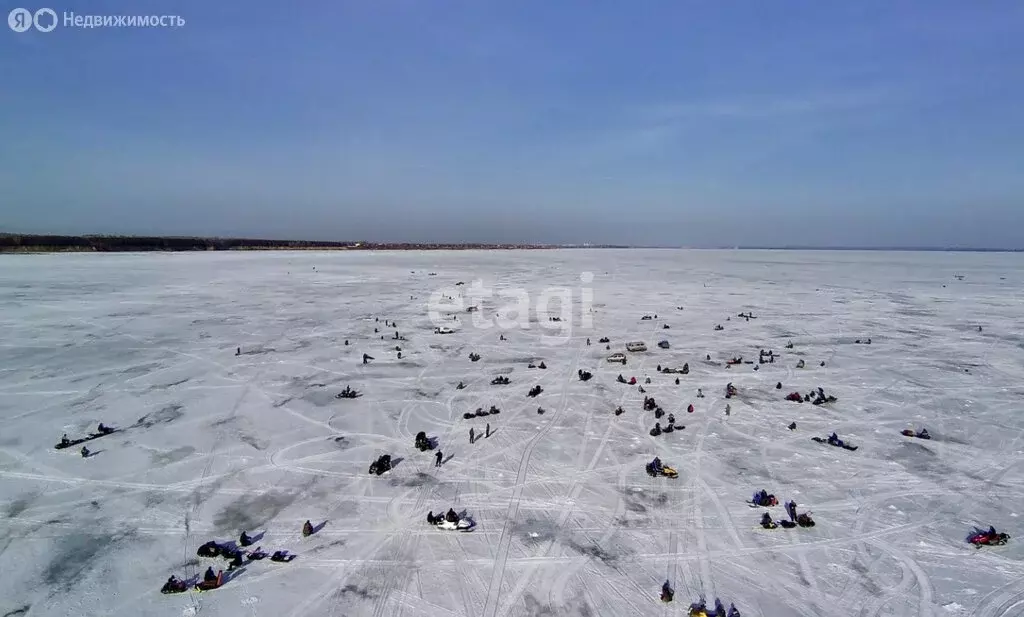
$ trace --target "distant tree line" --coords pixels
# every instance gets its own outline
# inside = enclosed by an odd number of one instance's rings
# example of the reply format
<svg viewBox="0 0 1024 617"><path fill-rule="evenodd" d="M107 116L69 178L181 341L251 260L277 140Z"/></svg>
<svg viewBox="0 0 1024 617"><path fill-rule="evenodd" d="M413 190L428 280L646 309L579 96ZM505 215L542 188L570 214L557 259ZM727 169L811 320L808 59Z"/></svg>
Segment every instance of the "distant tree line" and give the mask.
<svg viewBox="0 0 1024 617"><path fill-rule="evenodd" d="M446 243L430 244L401 243L345 242L230 238L181 237L160 237L97 235L78 236L11 234L0 233L0 252L127 252L150 251L212 251L235 250L438 250L526 249L559 248L554 246L518 244L487 244L481 243L459 244Z"/></svg>

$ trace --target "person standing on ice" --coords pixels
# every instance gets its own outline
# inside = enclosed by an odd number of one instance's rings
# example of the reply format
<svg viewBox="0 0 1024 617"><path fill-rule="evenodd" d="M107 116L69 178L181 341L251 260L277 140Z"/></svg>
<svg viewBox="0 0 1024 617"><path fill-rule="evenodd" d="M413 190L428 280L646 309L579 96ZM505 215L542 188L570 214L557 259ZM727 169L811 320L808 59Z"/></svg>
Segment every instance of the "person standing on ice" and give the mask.
<svg viewBox="0 0 1024 617"><path fill-rule="evenodd" d="M490 432L490 427L489 423L486 424L485 433L485 438L489 438Z"/></svg>
<svg viewBox="0 0 1024 617"><path fill-rule="evenodd" d="M443 454L440 450L436 452L435 457L435 467L441 467L443 458Z"/></svg>
<svg viewBox="0 0 1024 617"><path fill-rule="evenodd" d="M475 440L475 432L472 426L469 430L469 438L470 444L473 444Z"/></svg>

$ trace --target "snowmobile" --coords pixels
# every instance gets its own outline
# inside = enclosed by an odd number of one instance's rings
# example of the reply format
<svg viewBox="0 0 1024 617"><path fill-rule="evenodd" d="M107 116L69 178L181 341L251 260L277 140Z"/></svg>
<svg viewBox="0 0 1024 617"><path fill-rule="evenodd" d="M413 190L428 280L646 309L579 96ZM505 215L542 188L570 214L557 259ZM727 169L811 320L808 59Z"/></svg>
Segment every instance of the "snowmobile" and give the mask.
<svg viewBox="0 0 1024 617"><path fill-rule="evenodd" d="M803 403L803 398L799 392L792 392L786 396L785 400L799 403Z"/></svg>
<svg viewBox="0 0 1024 617"><path fill-rule="evenodd" d="M491 381L491 385L506 385L510 383L509 378L504 376L497 376Z"/></svg>
<svg viewBox="0 0 1024 617"><path fill-rule="evenodd" d="M724 330L724 327L720 324L719 324L714 327L715 332L716 331L720 331Z"/></svg>
<svg viewBox="0 0 1024 617"><path fill-rule="evenodd" d="M182 581L175 576L171 576L163 586L161 589L161 594L175 594L184 592L188 590L188 584Z"/></svg>
<svg viewBox="0 0 1024 617"><path fill-rule="evenodd" d="M578 377L580 381L586 381L590 380L593 376L591 372L580 369L578 372Z"/></svg>
<svg viewBox="0 0 1024 617"><path fill-rule="evenodd" d="M905 436L914 437L927 440L932 438L928 432L926 428L921 431L916 433L911 429L907 429L900 432Z"/></svg>
<svg viewBox="0 0 1024 617"><path fill-rule="evenodd" d="M496 415L500 413L500 409L499 409L495 406L492 405L489 409L488 411L488 415Z"/></svg>
<svg viewBox="0 0 1024 617"><path fill-rule="evenodd" d="M994 526L990 526L990 528L986 531L977 530L968 538L968 542L972 544L979 549L983 546L1005 545L1010 538L1007 533L996 532Z"/></svg>
<svg viewBox="0 0 1024 617"><path fill-rule="evenodd" d="M415 437L414 446L422 452L425 451L434 449L434 445L428 437L424 431L419 431Z"/></svg>
<svg viewBox="0 0 1024 617"><path fill-rule="evenodd" d="M270 561L281 563L287 563L295 559L297 555L292 555L285 551L275 551L270 557Z"/></svg>
<svg viewBox="0 0 1024 617"><path fill-rule="evenodd" d="M268 555L266 552L261 550L261 547L257 547L254 551L252 551L247 555L247 559L254 561L257 560L261 560L267 557Z"/></svg>
<svg viewBox="0 0 1024 617"><path fill-rule="evenodd" d="M795 422L792 422L787 428L790 430L796 430L797 426Z"/></svg>
<svg viewBox="0 0 1024 617"><path fill-rule="evenodd" d="M660 459L657 457L646 465L646 473L652 477L663 476L670 478L678 478L678 472L672 467L664 465Z"/></svg>
<svg viewBox="0 0 1024 617"><path fill-rule="evenodd" d="M476 362L480 360L481 356L478 354L474 352L469 354L469 358L472 362Z"/></svg>
<svg viewBox="0 0 1024 617"><path fill-rule="evenodd" d="M644 397L643 409L646 411L654 410L657 406L655 399L652 397Z"/></svg>
<svg viewBox="0 0 1024 617"><path fill-rule="evenodd" d="M665 413L663 409L659 407L656 407L654 411L654 415L656 419L660 419L661 418L665 415Z"/></svg>
<svg viewBox="0 0 1024 617"><path fill-rule="evenodd" d="M358 398L362 394L348 386L346 386L342 391L335 395L335 399L351 399Z"/></svg>
<svg viewBox="0 0 1024 617"><path fill-rule="evenodd" d="M432 512L428 512L427 519L428 523L442 529L454 531L469 531L475 527L475 522L467 517L460 517L450 508L446 515L439 514L435 516Z"/></svg>
<svg viewBox="0 0 1024 617"><path fill-rule="evenodd" d="M392 460L390 455L384 454L379 457L376 461L372 462L369 468L369 474L379 476L391 471L392 467Z"/></svg>
<svg viewBox="0 0 1024 617"><path fill-rule="evenodd" d="M752 499L749 503L755 507L772 507L778 505L778 501L775 495L767 493L768 492L762 489L761 491L755 492Z"/></svg>
<svg viewBox="0 0 1024 617"><path fill-rule="evenodd" d="M844 442L835 435L837 434L833 433L827 439L819 437L812 437L811 439L816 442L846 449L847 450L853 451L857 450L859 446L855 446Z"/></svg>
<svg viewBox="0 0 1024 617"><path fill-rule="evenodd" d="M623 408L620 406L615 409L614 414L617 416L622 415L624 412Z"/></svg>
<svg viewBox="0 0 1024 617"><path fill-rule="evenodd" d="M537 412L539 415L543 415L545 412L545 411L542 407L538 407Z"/></svg>
<svg viewBox="0 0 1024 617"><path fill-rule="evenodd" d="M219 543L213 541L209 541L200 546L197 550L197 555L201 557L208 557L213 558L221 556L223 550Z"/></svg>
<svg viewBox="0 0 1024 617"><path fill-rule="evenodd" d="M530 397L534 397L538 396L542 391L543 393L543 388L539 385L537 385L530 389L528 393L529 398Z"/></svg>
<svg viewBox="0 0 1024 617"><path fill-rule="evenodd" d="M675 426L671 423L664 427L662 431L664 433L670 433L674 432L675 428Z"/></svg>

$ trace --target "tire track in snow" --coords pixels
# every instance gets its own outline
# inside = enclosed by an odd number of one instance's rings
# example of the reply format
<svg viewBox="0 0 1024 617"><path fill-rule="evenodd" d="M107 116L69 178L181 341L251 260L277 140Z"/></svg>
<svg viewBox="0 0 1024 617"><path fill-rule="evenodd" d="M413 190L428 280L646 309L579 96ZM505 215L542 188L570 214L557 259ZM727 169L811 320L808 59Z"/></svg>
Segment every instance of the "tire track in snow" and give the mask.
<svg viewBox="0 0 1024 617"><path fill-rule="evenodd" d="M528 444L522 455L513 491L506 514L506 518L498 544L498 553L495 558L491 582L488 588L487 598L483 612L483 617L495 617L498 609L498 597L511 541L511 528L514 524L529 466L529 461L536 446L547 434L555 424L555 420L565 413L568 393L568 386L563 391L559 409L556 416L552 418ZM570 379L576 372L582 352L581 348L577 353L572 366L567 375L566 380Z"/></svg>
<svg viewBox="0 0 1024 617"><path fill-rule="evenodd" d="M614 423L609 421L605 431L590 461L583 470L574 470L569 493L564 499L564 503L555 524L556 529L561 530L575 508L575 502L578 498L584 486L579 480L581 475L591 472L596 466L608 442ZM513 599L518 597L526 587L532 579L535 572L522 575L513 590L509 595ZM589 429L596 412L595 408L591 407L588 413L583 435L589 434ZM586 452L586 440L584 440L577 458L576 467L580 465ZM512 599L499 614L507 615L515 603ZM545 551L544 556L549 554L558 541L556 539L551 541Z"/></svg>

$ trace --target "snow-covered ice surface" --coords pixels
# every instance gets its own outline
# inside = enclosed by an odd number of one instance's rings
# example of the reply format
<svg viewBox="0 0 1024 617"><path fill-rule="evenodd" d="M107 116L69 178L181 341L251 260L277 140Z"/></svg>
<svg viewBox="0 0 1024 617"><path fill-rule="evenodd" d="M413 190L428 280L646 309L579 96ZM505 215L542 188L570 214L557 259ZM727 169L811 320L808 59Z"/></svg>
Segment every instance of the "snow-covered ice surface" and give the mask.
<svg viewBox="0 0 1024 617"><path fill-rule="evenodd" d="M681 615L699 595L735 603L744 616L1024 616L1024 259L1018 254L567 250L530 252L260 253L2 256L0 265L0 615L35 617L77 615L133 616L202 615L331 616ZM525 330L475 329L468 313L458 313L454 334L436 335L425 304L433 291L479 278L493 288L523 286L536 306L541 289L563 285L573 290L575 330L561 345L542 339L546 317ZM259 545L298 554L293 563L252 562L216 592L161 595L159 589L169 575L194 576L225 561L196 558L196 548L209 539L234 540L242 530L264 534ZM815 528L767 531L756 527L761 511L744 503L761 487L814 513ZM643 393L615 381L617 374L636 377L685 430L652 438L653 412L642 412ZM62 433L81 436L101 421L125 430L90 442L92 458L52 448ZM468 534L428 526L426 512L465 509L478 525ZM1013 536L1007 546L975 550L964 541L972 526L991 524ZM412 444L420 430L437 437L447 461L440 469ZM822 407L784 401L784 394L821 387L839 401ZM484 431L484 419L463 420L462 413L493 404L492 435L469 445L468 430ZM581 327L582 272L593 272L593 328ZM628 340L644 340L650 351L630 355L626 367L604 361ZM649 478L643 465L656 455L679 471L679 479ZM370 461L386 451L401 460L389 476L368 476ZM735 354L756 361L761 347L779 354L776 364L725 366ZM810 441L834 431L860 448L853 453ZM659 603L658 590L667 578L677 590L675 603ZM901 436L901 429L926 427L934 437L930 442ZM684 376L656 374L655 365L680 367L686 361L692 370ZM306 519L327 525L311 538L299 534ZM346 384L364 393L353 401L334 398ZM480 305L483 314L509 301L497 298ZM724 400L725 383L737 385L739 397ZM498 373L510 376L510 385L489 384ZM578 368L595 373L588 383L577 379ZM383 320L396 319L403 342ZM537 383L544 389L536 399L525 395ZM596 341L611 336L611 352ZM543 359L548 370L526 368Z"/></svg>

